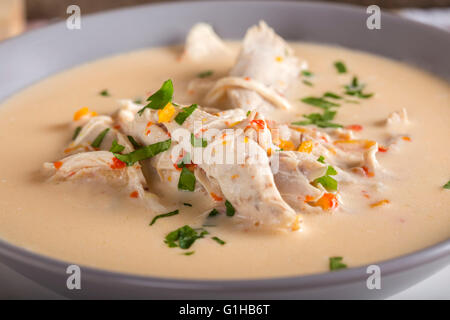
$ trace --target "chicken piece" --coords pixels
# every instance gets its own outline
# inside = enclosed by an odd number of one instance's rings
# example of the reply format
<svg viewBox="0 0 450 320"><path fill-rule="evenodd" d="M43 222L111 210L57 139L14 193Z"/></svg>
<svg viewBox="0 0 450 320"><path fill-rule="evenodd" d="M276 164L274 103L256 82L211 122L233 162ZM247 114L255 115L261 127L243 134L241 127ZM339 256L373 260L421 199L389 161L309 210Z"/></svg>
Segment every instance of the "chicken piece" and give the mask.
<svg viewBox="0 0 450 320"><path fill-rule="evenodd" d="M297 77L300 71L300 66L297 59L294 55L292 50L285 41L263 22L258 25L253 27L248 30L243 42L242 48L236 63L230 73L230 77L219 80L206 96L205 101L209 104L213 104L226 92L233 107L238 108L243 108L245 111L254 109L262 113L268 112L275 107L290 109L290 104L282 95L286 90L293 79Z"/></svg>
<svg viewBox="0 0 450 320"><path fill-rule="evenodd" d="M193 61L199 62L206 58L215 56L220 55L228 55L231 53L224 43L217 35L209 24L203 23L198 23L193 26L188 35L186 39L184 54L184 57L186 57Z"/></svg>
<svg viewBox="0 0 450 320"><path fill-rule="evenodd" d="M251 226L258 226L264 228L283 228L290 227L296 219L296 212L286 204L275 185L268 158L265 151L254 141L249 139L246 143L242 140L246 138L243 135L224 140L222 138L218 138L211 144L210 148L218 150L220 146L224 146L223 142L225 141L234 156L234 162L230 162L228 157L230 154L214 159L217 161L206 161L198 166L204 170L207 176L215 179L221 190L224 196L234 207L237 213L237 217L243 220L244 224ZM244 146L243 150L239 150L237 143Z"/></svg>
<svg viewBox="0 0 450 320"><path fill-rule="evenodd" d="M324 192L321 188L314 187L311 183L314 179L324 175L327 166L319 162L309 154L298 152L287 152L283 151L271 156L272 168L276 185L283 199L297 212L307 213L312 212L318 212L317 207L308 206L308 202L316 200L321 198Z"/></svg>
<svg viewBox="0 0 450 320"><path fill-rule="evenodd" d="M60 182L78 180L83 180L99 182L112 187L120 189L130 194L136 192L138 197L143 200L151 211L157 213L166 212L167 208L159 202L157 196L144 190L145 180L138 165L128 167L116 159L112 153L105 151L94 151L75 154L53 163L44 163L44 169L50 181Z"/></svg>
<svg viewBox="0 0 450 320"><path fill-rule="evenodd" d="M408 118L407 112L405 108L402 108L400 111L392 112L386 120L386 125L391 127L393 126L404 125L409 123Z"/></svg>

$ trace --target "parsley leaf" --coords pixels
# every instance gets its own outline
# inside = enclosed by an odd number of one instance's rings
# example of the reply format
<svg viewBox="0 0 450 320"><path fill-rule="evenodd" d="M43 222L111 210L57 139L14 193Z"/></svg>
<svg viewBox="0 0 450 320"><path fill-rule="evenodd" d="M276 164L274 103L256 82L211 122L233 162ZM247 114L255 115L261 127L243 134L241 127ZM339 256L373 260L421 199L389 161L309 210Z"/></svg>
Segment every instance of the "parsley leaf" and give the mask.
<svg viewBox="0 0 450 320"><path fill-rule="evenodd" d="M94 148L99 148L101 144L108 132L109 132L110 128L108 128L104 130L99 134L91 145Z"/></svg>
<svg viewBox="0 0 450 320"><path fill-rule="evenodd" d="M314 87L313 83L307 80L304 80L302 81L305 85L310 86L312 87L313 85Z"/></svg>
<svg viewBox="0 0 450 320"><path fill-rule="evenodd" d="M312 77L313 75L313 73L307 70L303 70L301 73L303 76L308 77Z"/></svg>
<svg viewBox="0 0 450 320"><path fill-rule="evenodd" d="M357 77L353 77L353 78L350 84L345 86L346 91L345 94L358 97L361 98L369 98L373 96L373 93L363 93L364 87L365 89L365 84L359 83L359 81Z"/></svg>
<svg viewBox="0 0 450 320"><path fill-rule="evenodd" d="M335 99L342 99L342 97L332 92L328 92L330 91L327 92L322 96Z"/></svg>
<svg viewBox="0 0 450 320"><path fill-rule="evenodd" d="M147 159L155 156L156 155L169 149L171 145L171 139L169 139L164 141L155 143L138 149L130 153L122 155L114 152L114 156L118 159L130 166L139 161Z"/></svg>
<svg viewBox="0 0 450 320"><path fill-rule="evenodd" d="M325 163L324 159L325 160L324 156L321 155L317 160L319 162L324 164Z"/></svg>
<svg viewBox="0 0 450 320"><path fill-rule="evenodd" d="M165 214L161 214L154 217L149 225L152 226L158 219L172 216L177 215L179 214L179 210L176 210Z"/></svg>
<svg viewBox="0 0 450 320"><path fill-rule="evenodd" d="M200 147L204 148L207 147L208 143L206 139L200 138L196 138L192 132L191 135L191 145L195 147Z"/></svg>
<svg viewBox="0 0 450 320"><path fill-rule="evenodd" d="M208 215L208 217L213 217L218 215L219 213L219 211L218 210L214 208Z"/></svg>
<svg viewBox="0 0 450 320"><path fill-rule="evenodd" d="M325 175L314 180L315 185L316 184L320 184L328 191L337 191L338 183L335 179L330 176L338 174L337 173L337 172L332 166L328 166Z"/></svg>
<svg viewBox="0 0 450 320"><path fill-rule="evenodd" d="M212 238L212 239L221 245L227 244L226 243L226 242L215 236L213 237Z"/></svg>
<svg viewBox="0 0 450 320"><path fill-rule="evenodd" d="M203 238L205 234L209 233L205 230L200 233L200 234L194 229L187 225L179 228L173 231L166 235L164 242L171 248L179 246L182 249L186 249L190 248L197 239Z"/></svg>
<svg viewBox="0 0 450 320"><path fill-rule="evenodd" d="M301 100L301 101L307 104L317 107L325 109L327 109L331 107L337 107L341 105L328 101L322 98L314 97L307 97L302 99Z"/></svg>
<svg viewBox="0 0 450 320"><path fill-rule="evenodd" d="M232 204L227 200L225 201L226 211L226 215L230 217L234 216L235 215L235 211L236 211Z"/></svg>
<svg viewBox="0 0 450 320"><path fill-rule="evenodd" d="M103 90L99 93L100 95L105 97L110 96L110 95L107 89Z"/></svg>
<svg viewBox="0 0 450 320"><path fill-rule="evenodd" d="M178 185L178 189L181 190L191 191L191 192L195 190L196 178L193 172L192 172L183 165L181 173L179 178Z"/></svg>
<svg viewBox="0 0 450 320"><path fill-rule="evenodd" d="M345 65L342 61L336 61L334 64L335 68L336 68L338 73L343 74L341 73L346 73L347 71L347 69Z"/></svg>
<svg viewBox="0 0 450 320"><path fill-rule="evenodd" d="M172 80L170 79L164 82L160 89L150 96L150 97L146 100L150 102L140 110L138 112L139 115L142 115L146 108L149 108L157 110L159 109L163 109L168 103L172 101L173 97L173 92L174 92Z"/></svg>
<svg viewBox="0 0 450 320"><path fill-rule="evenodd" d="M336 270L343 269L347 268L347 265L342 262L343 258L344 257L330 257L329 260L329 267L330 271L334 271Z"/></svg>
<svg viewBox="0 0 450 320"><path fill-rule="evenodd" d="M213 75L213 71L212 70L209 70L202 72L197 75L198 78L205 78Z"/></svg>
<svg viewBox="0 0 450 320"><path fill-rule="evenodd" d="M333 120L336 114L336 111L331 111L327 109L326 108L323 114L317 113L312 113L307 115L303 115L304 118L308 119L308 120L293 122L292 125L308 125L312 124L322 128L326 128L328 127L335 128L339 128L343 126L329 121Z"/></svg>
<svg viewBox="0 0 450 320"><path fill-rule="evenodd" d="M125 148L125 146L118 144L117 140L114 140L112 143L112 145L109 151L113 153L118 153L122 152Z"/></svg>
<svg viewBox="0 0 450 320"><path fill-rule="evenodd" d="M445 189L450 189L450 181L449 181L442 187Z"/></svg>
<svg viewBox="0 0 450 320"><path fill-rule="evenodd" d="M81 131L82 129L82 127L80 126L76 128L72 137L72 141L76 139Z"/></svg>
<svg viewBox="0 0 450 320"><path fill-rule="evenodd" d="M138 149L142 147L142 145L137 142L132 136L127 136L128 139L135 149Z"/></svg>
<svg viewBox="0 0 450 320"><path fill-rule="evenodd" d="M192 104L191 106L183 108L177 115L175 118L175 121L180 125L182 125L187 118L193 113L198 106L196 105L198 104Z"/></svg>

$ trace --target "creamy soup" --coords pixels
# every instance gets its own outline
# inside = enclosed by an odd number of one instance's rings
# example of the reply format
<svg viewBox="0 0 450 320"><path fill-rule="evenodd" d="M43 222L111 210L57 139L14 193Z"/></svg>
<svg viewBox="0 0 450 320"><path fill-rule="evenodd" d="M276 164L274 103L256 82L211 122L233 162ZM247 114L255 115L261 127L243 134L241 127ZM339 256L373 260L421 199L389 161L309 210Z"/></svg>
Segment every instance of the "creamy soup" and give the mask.
<svg viewBox="0 0 450 320"><path fill-rule="evenodd" d="M0 134L3 150L0 165L0 236L8 242L41 254L78 264L128 273L176 278L230 279L235 278L264 278L316 273L381 261L415 251L447 239L450 235L450 190L444 187L450 177L449 121L450 117L450 87L448 83L422 71L394 61L342 48L303 43L275 43L283 47L281 53L252 50L251 31L242 43L218 43L204 52L197 47L193 36L187 46L146 49L92 62L50 77L12 97L0 106ZM225 167L198 164L192 161L169 163L163 156L171 151L147 149L147 156L139 157L132 151L172 139L171 150L175 145L174 128L183 127L190 130L189 123L194 117L204 124L218 124L219 129L242 127L245 145L253 145L264 154L262 165L232 164ZM203 138L195 131L194 142L213 144L214 139L226 140L221 130L218 136ZM162 96L168 92L170 78L175 92L170 104ZM255 32L264 47L265 35L260 26ZM158 91L151 101L156 109L146 108L147 98ZM278 157L278 169L270 168L274 155ZM225 46L227 53L214 54L218 46ZM271 136L266 144L258 133L266 133ZM194 103L199 105L196 110L188 109ZM155 216L172 212L154 221ZM133 136L135 146L127 136Z"/></svg>

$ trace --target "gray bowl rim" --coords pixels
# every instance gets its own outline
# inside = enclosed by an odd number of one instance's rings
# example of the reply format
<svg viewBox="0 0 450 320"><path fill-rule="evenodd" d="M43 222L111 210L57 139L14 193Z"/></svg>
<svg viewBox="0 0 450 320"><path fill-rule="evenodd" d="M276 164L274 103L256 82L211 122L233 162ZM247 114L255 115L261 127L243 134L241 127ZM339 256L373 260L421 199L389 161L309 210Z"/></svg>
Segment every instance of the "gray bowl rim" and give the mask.
<svg viewBox="0 0 450 320"><path fill-rule="evenodd" d="M450 239L449 239L416 251L398 257L333 272L281 277L248 279L218 279L220 280L171 278L140 275L102 269L80 265L85 281L93 280L97 282L108 281L135 286L151 288L189 290L200 291L213 291L232 292L236 290L242 291L269 290L309 289L362 281L367 278L367 267L371 265L378 265L385 276L422 266L450 256ZM6 257L12 260L37 269L56 274L65 274L66 267L75 263L67 262L28 250L0 239L0 256ZM194 1L172 2L160 4L150 4L110 10L90 15L83 19L95 19L99 16L105 17L118 12L132 11L144 7L158 7L184 5L196 6L205 3L242 3L243 1L205 1ZM322 7L324 9L331 7L346 10L362 10L360 6L309 1L303 2L281 1L274 2L256 1L244 1L246 4L263 5L288 5ZM405 19L393 14L383 12L383 16L387 16L391 19L402 20L402 23L417 25L429 31L441 33L445 37L449 36L448 32L425 24ZM0 42L0 46L11 41L21 41L31 36L37 37L41 33L65 22L58 22L42 28L28 32L17 37ZM21 88L0 101L1 103L24 88ZM34 83L25 85L26 88Z"/></svg>

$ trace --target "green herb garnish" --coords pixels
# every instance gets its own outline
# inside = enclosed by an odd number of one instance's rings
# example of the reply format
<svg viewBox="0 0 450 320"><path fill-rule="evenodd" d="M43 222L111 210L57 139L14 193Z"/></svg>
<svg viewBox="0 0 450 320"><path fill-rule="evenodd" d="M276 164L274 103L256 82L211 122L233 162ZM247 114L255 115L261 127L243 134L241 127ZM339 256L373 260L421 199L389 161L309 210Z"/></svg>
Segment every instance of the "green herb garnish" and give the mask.
<svg viewBox="0 0 450 320"><path fill-rule="evenodd" d="M91 145L94 148L99 148L101 144L108 132L109 132L110 128L108 128L104 130L99 134Z"/></svg>
<svg viewBox="0 0 450 320"><path fill-rule="evenodd" d="M225 201L226 211L226 215L230 217L234 216L235 215L235 211L236 211L232 204L227 200Z"/></svg>
<svg viewBox="0 0 450 320"><path fill-rule="evenodd" d="M110 96L110 95L107 89L103 90L100 92L100 95L105 97Z"/></svg>
<svg viewBox="0 0 450 320"><path fill-rule="evenodd" d="M127 136L128 139L135 149L138 149L142 147L142 145L137 142L132 136Z"/></svg>
<svg viewBox="0 0 450 320"><path fill-rule="evenodd" d="M180 175L178 183L178 189L181 190L191 191L191 192L195 190L196 178L193 172L192 172L183 165Z"/></svg>
<svg viewBox="0 0 450 320"><path fill-rule="evenodd" d="M212 237L212 239L221 245L227 244L226 243L226 242L215 236L216 237Z"/></svg>
<svg viewBox="0 0 450 320"><path fill-rule="evenodd" d="M218 210L214 208L208 215L208 217L213 217L218 215L219 213L219 211Z"/></svg>
<svg viewBox="0 0 450 320"><path fill-rule="evenodd" d="M345 86L346 91L345 94L358 97L361 98L365 98L363 99L369 98L373 96L373 93L363 93L364 87L365 89L365 84L359 83L359 81L357 77L353 77L353 78L350 84Z"/></svg>
<svg viewBox="0 0 450 320"><path fill-rule="evenodd" d="M188 203L183 203L184 206L192 207L192 204Z"/></svg>
<svg viewBox="0 0 450 320"><path fill-rule="evenodd" d="M198 106L196 105L198 104L192 104L191 106L183 108L177 115L175 118L175 121L180 125L182 125L187 118L193 113Z"/></svg>
<svg viewBox="0 0 450 320"><path fill-rule="evenodd" d="M133 101L133 103L138 104L142 104L142 99L137 99Z"/></svg>
<svg viewBox="0 0 450 320"><path fill-rule="evenodd" d="M155 156L156 155L169 149L171 145L171 139L169 139L164 141L155 143L151 145L146 146L136 150L130 153L121 155L122 154L114 153L115 157L130 166L139 161L147 159Z"/></svg>
<svg viewBox="0 0 450 320"><path fill-rule="evenodd" d="M327 92L322 96L335 99L342 99L342 97L332 92Z"/></svg>
<svg viewBox="0 0 450 320"><path fill-rule="evenodd" d="M313 75L313 73L307 70L303 70L301 73L303 76L308 77L312 77Z"/></svg>
<svg viewBox="0 0 450 320"><path fill-rule="evenodd" d="M188 256L189 256L195 253L195 251L190 251L188 252L182 254Z"/></svg>
<svg viewBox="0 0 450 320"><path fill-rule="evenodd" d="M337 175L337 172L332 166L328 166L325 175L314 180L315 185L316 184L320 184L328 191L337 191L338 183L335 179L330 176Z"/></svg>
<svg viewBox="0 0 450 320"><path fill-rule="evenodd" d="M324 109L327 109L333 107L337 107L341 105L331 102L320 97L321 98L313 97L307 97L302 99L301 100L301 101L307 104Z"/></svg>
<svg viewBox="0 0 450 320"><path fill-rule="evenodd" d="M330 257L329 260L329 267L330 271L334 271L336 270L343 269L347 268L347 265L343 263L342 264L343 257Z"/></svg>
<svg viewBox="0 0 450 320"><path fill-rule="evenodd" d="M112 143L112 145L109 151L113 153L121 153L125 148L125 146L118 144L117 140L114 140Z"/></svg>
<svg viewBox="0 0 450 320"><path fill-rule="evenodd" d="M203 72L202 72L197 75L198 78L204 78L209 77L213 75L213 71L212 70L208 70Z"/></svg>
<svg viewBox="0 0 450 320"><path fill-rule="evenodd" d="M320 155L322 156L318 156L320 157L316 160L319 162L325 164L325 163L324 159L325 160L324 156Z"/></svg>
<svg viewBox="0 0 450 320"><path fill-rule="evenodd" d="M179 214L179 210L176 210L165 214L161 214L154 217L149 225L152 226L158 219L172 216L177 215Z"/></svg>
<svg viewBox="0 0 450 320"><path fill-rule="evenodd" d="M247 117L251 114L251 110L249 110L248 112L247 110L246 117Z"/></svg>
<svg viewBox="0 0 450 320"><path fill-rule="evenodd" d="M82 127L80 126L76 128L72 137L72 141L76 139L81 131L82 129Z"/></svg>
<svg viewBox="0 0 450 320"><path fill-rule="evenodd" d="M205 234L209 233L205 230L199 233L194 229L187 225L184 226L173 231L166 235L164 242L171 248L179 246L181 249L187 249L191 247L194 242L198 239L203 238Z"/></svg>
<svg viewBox="0 0 450 320"><path fill-rule="evenodd" d="M335 67L340 74L348 72L347 71L347 69L345 65L342 61L336 61L334 64Z"/></svg>
<svg viewBox="0 0 450 320"><path fill-rule="evenodd" d="M207 140L202 138L196 138L192 132L191 134L191 145L195 147L199 147L206 148L208 144Z"/></svg>
<svg viewBox="0 0 450 320"><path fill-rule="evenodd" d="M139 115L142 115L146 108L148 108L156 110L164 108L168 103L172 101L173 97L173 85L172 80L169 79L164 82L160 89L150 96L150 97L146 100L150 102L140 110L138 112Z"/></svg>
<svg viewBox="0 0 450 320"><path fill-rule="evenodd" d="M313 86L313 83L307 80L305 80L301 81L306 85L309 86Z"/></svg>
<svg viewBox="0 0 450 320"><path fill-rule="evenodd" d="M336 111L331 111L327 109L326 108L323 114L317 113L313 113L305 115L302 116L308 120L293 122L292 125L315 125L321 128L339 128L343 126L329 121L333 120L336 114Z"/></svg>
<svg viewBox="0 0 450 320"><path fill-rule="evenodd" d="M445 189L450 189L450 181L449 181L442 187Z"/></svg>

